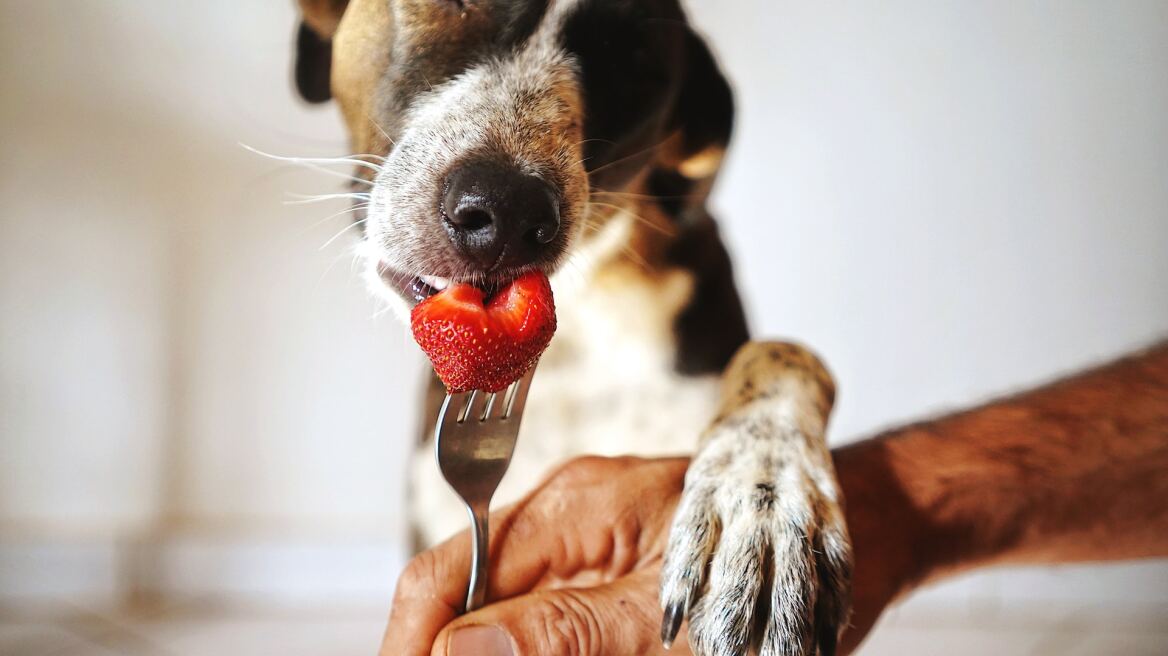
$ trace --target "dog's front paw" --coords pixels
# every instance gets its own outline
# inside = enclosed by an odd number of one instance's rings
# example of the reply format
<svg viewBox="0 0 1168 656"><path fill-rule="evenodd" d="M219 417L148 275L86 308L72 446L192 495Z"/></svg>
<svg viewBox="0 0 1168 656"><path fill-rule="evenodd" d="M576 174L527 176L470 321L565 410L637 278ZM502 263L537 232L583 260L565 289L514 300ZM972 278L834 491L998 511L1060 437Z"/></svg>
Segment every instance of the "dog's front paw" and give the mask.
<svg viewBox="0 0 1168 656"><path fill-rule="evenodd" d="M799 429L763 418L738 421L735 426L715 428L687 471L686 486L674 520L662 572L661 600L665 613L661 636L668 646L687 616L689 645L697 656L724 656L757 653L761 656L834 654L840 630L845 626L850 606L851 549L830 457L818 434L809 440Z"/></svg>

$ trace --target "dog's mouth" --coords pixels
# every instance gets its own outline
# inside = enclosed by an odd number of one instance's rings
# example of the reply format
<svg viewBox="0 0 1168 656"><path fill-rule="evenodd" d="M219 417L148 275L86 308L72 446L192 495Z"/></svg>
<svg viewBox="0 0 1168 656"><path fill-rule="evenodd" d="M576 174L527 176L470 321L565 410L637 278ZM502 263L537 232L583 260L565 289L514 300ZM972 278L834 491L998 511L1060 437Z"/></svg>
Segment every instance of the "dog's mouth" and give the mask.
<svg viewBox="0 0 1168 656"><path fill-rule="evenodd" d="M383 283L404 298L411 307L416 305L446 289L453 284L467 282L483 290L487 298L491 297L519 274L508 276L498 276L482 280L466 281L431 275L412 275L393 268L383 261L378 263L378 273Z"/></svg>
<svg viewBox="0 0 1168 656"><path fill-rule="evenodd" d="M383 262L378 262L378 274L385 285L399 294L412 306L417 304L449 287L452 281L448 278L425 275L413 275L393 269Z"/></svg>

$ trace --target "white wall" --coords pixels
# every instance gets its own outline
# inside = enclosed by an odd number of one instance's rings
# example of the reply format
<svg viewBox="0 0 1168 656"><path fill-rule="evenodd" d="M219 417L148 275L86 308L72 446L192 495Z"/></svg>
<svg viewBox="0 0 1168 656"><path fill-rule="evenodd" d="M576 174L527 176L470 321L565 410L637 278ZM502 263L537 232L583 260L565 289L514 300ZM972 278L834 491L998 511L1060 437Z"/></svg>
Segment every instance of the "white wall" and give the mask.
<svg viewBox="0 0 1168 656"><path fill-rule="evenodd" d="M833 436L846 438L922 412L962 404L1117 354L1168 333L1168 4L1161 2L796 2L706 0L693 6L694 19L709 35L737 90L740 123L716 201L735 254L758 333L796 336L822 351L842 382Z"/></svg>
<svg viewBox="0 0 1168 656"><path fill-rule="evenodd" d="M0 590L37 592L37 572L124 568L104 545L176 535L271 545L336 544L357 553L368 543L398 545L402 537L402 473L419 359L394 320L371 320L374 307L352 274L344 240L319 248L349 222L344 215L321 221L345 205L284 206L289 193L336 192L339 181L275 164L241 149L239 142L281 153L328 156L345 152L345 139L335 111L298 105L289 82L295 18L291 2L170 4L135 2L44 3L0 1L0 381L0 531L16 565L0 558ZM66 576L71 590L116 597L129 591L108 577ZM365 583L384 597L393 569L382 562L382 577ZM31 547L64 545L47 557ZM391 561L401 553L380 549Z"/></svg>
<svg viewBox="0 0 1168 656"><path fill-rule="evenodd" d="M289 84L292 3L45 2L0 0L0 591L45 594L37 574L71 563L82 570L119 561L99 550L47 561L36 545L89 545L186 536L191 541L166 552L192 568L271 563L259 553L217 555L221 544L267 544L298 566L327 560L335 573L244 588L276 595L386 594L400 537L403 457L410 445L419 357L392 319L371 319L373 307L350 269L344 238L319 250L347 219L325 218L345 205L284 206L285 194L339 191L339 182L290 169L242 151L238 141L280 154L331 155L346 151L335 111L297 105ZM1115 355L1168 333L1168 5L1161 2L801 3L699 0L691 12L713 42L738 92L739 122L731 157L715 200L758 334L792 336L818 348L835 370L843 391L832 435L836 443L907 418L967 403ZM1075 575L1094 591L1164 584L1167 568L1124 578L1085 569ZM1026 590L989 578L970 584L1008 597ZM124 594L120 578L96 576L93 590ZM187 571L179 590L208 583Z"/></svg>

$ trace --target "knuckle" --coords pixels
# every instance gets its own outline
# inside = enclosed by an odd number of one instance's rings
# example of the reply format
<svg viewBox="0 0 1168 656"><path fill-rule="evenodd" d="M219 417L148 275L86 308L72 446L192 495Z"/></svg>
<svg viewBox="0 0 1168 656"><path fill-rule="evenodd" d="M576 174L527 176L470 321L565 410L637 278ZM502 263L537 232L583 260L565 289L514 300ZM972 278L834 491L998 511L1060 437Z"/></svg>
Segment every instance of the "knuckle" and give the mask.
<svg viewBox="0 0 1168 656"><path fill-rule="evenodd" d="M536 511L542 508L533 508L528 505L522 505L516 512L511 515L506 527L508 541L520 544L525 544L538 539L547 529L547 518L541 513Z"/></svg>
<svg viewBox="0 0 1168 656"><path fill-rule="evenodd" d="M439 565L437 553L431 550L419 554L409 561L399 577L395 594L395 600L415 598L431 594L436 583L439 579Z"/></svg>
<svg viewBox="0 0 1168 656"><path fill-rule="evenodd" d="M593 653L595 638L598 634L598 623L589 605L575 593L570 590L562 590L557 593L545 595L541 601L536 622L539 635L533 637L538 648L537 653L560 654L567 656L581 656Z"/></svg>
<svg viewBox="0 0 1168 656"><path fill-rule="evenodd" d="M610 478L619 461L615 459L598 456L580 456L570 460L554 472L549 481L549 487L565 489L574 489L592 484Z"/></svg>

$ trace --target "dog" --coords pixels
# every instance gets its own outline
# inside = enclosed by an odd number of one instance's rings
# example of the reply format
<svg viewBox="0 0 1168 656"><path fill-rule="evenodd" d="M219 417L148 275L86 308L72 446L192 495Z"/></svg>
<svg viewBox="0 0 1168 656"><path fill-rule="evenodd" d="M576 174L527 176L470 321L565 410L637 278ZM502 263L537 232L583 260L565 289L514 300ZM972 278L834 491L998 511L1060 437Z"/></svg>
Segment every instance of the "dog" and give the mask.
<svg viewBox="0 0 1168 656"><path fill-rule="evenodd" d="M559 330L538 367L514 460L496 499L508 503L534 487L548 468L583 454L693 454L662 569L663 640L668 643L687 619L689 644L695 654L832 654L849 612L851 550L839 490L824 435L835 387L823 363L802 345L751 340L728 256L706 204L730 138L734 109L731 89L702 38L691 28L677 0L303 0L294 79L303 97L313 103L336 99L359 158L354 195L363 202L361 250L372 290L407 319L412 305L458 280L491 286L534 268L550 274L556 296ZM418 452L411 484L412 513L422 546L465 528L465 512L437 473L428 434ZM420 424L428 430L444 392L433 378Z"/></svg>

